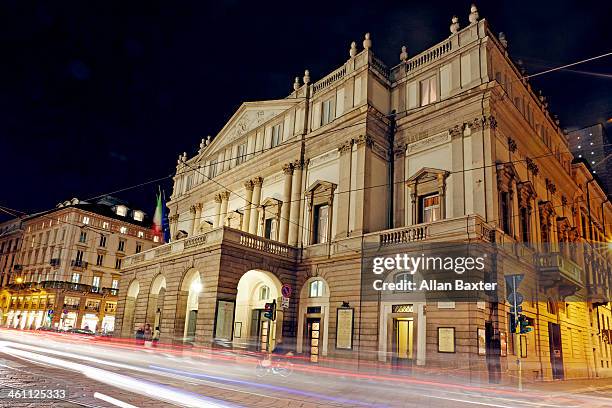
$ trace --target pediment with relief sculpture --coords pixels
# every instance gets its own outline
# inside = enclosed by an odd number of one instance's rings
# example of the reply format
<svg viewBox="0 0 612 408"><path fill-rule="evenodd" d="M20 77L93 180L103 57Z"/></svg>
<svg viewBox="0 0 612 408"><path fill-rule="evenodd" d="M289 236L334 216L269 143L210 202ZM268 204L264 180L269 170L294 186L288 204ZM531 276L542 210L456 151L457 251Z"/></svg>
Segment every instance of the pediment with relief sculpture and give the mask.
<svg viewBox="0 0 612 408"><path fill-rule="evenodd" d="M280 100L272 100L252 102L244 102L212 141L202 152L204 156L207 156L221 150L226 146L231 144L241 137L276 117L281 115L285 112L304 100L300 99L282 99Z"/></svg>

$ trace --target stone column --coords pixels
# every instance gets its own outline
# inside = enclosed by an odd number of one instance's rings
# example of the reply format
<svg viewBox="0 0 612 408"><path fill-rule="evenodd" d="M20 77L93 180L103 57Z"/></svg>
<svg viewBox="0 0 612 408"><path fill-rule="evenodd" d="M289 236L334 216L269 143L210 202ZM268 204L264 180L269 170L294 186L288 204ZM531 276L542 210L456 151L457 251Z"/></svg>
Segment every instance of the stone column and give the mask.
<svg viewBox="0 0 612 408"><path fill-rule="evenodd" d="M214 199L216 204L216 208L215 210L213 228L215 228L219 227L221 216L221 205L222 201L221 196L220 194L217 194Z"/></svg>
<svg viewBox="0 0 612 408"><path fill-rule="evenodd" d="M251 204L253 197L253 192L254 186L253 182L250 180L246 182L245 181L244 186L246 191L245 200L245 206L244 215L242 219L241 228L243 232L249 232L250 217L251 211Z"/></svg>
<svg viewBox="0 0 612 408"><path fill-rule="evenodd" d="M393 206L393 221L392 228L397 228L405 225L406 213L406 207L405 200L406 196L405 173L406 151L406 146L401 146L400 148L394 149L394 173L393 177L394 187L394 192L393 203L389 204Z"/></svg>
<svg viewBox="0 0 612 408"><path fill-rule="evenodd" d="M540 209L537 203L536 196L530 199L532 199L534 203L531 213L532 213L532 219L531 217L533 228L532 227L533 232L532 239L533 248L541 252L542 252L542 247L540 217Z"/></svg>
<svg viewBox="0 0 612 408"><path fill-rule="evenodd" d="M517 186L516 179L511 180L511 189L509 192L509 197L511 201L512 210L510 222L512 226L512 235L516 241L520 242L520 214L519 203L520 197Z"/></svg>
<svg viewBox="0 0 612 408"><path fill-rule="evenodd" d="M440 203L440 219L446 219L446 196L445 175L443 174L438 174L437 177L438 187L438 191Z"/></svg>
<svg viewBox="0 0 612 408"><path fill-rule="evenodd" d="M174 214L169 217L170 231L170 240L172 240L175 238L176 234L177 227L179 215L178 214Z"/></svg>
<svg viewBox="0 0 612 408"><path fill-rule="evenodd" d="M344 143L338 147L339 157L339 167L344 170L340 172L338 187L338 199L336 229L336 238L345 238L348 236L351 213L351 156L352 158L351 152L353 144L352 140L351 140Z"/></svg>
<svg viewBox="0 0 612 408"><path fill-rule="evenodd" d="M194 223L192 231L192 235L196 235L199 231L200 222L202 209L203 207L202 203L198 203L194 205L195 209L195 212Z"/></svg>
<svg viewBox="0 0 612 408"><path fill-rule="evenodd" d="M252 180L253 186L253 196L252 196L250 212L249 228L248 232L256 235L258 231L258 221L259 215L258 208L260 204L261 198L261 190L263 181L263 177L257 177Z"/></svg>
<svg viewBox="0 0 612 408"><path fill-rule="evenodd" d="M290 245L297 246L300 232L300 216L301 198L302 190L301 192L303 163L295 162L292 180L290 211L290 219L288 237L288 244Z"/></svg>
<svg viewBox="0 0 612 408"><path fill-rule="evenodd" d="M190 208L191 217L189 223L187 230L187 234L188 233L190 237L191 235L192 237L193 233L195 222L196 210L196 206L194 205L193 204Z"/></svg>
<svg viewBox="0 0 612 408"><path fill-rule="evenodd" d="M356 147L354 151L356 169L355 170L356 177L351 187L354 191L354 202L351 203L351 216L354 220L354 226L349 233L350 236L358 236L365 232L369 232L369 218L366 216L369 210L366 206L375 205L368 200L372 193L366 188L368 184L372 183L372 170L371 165L370 150L373 145L373 141L371 136L363 135L353 140ZM382 197L380 199L384 204L387 200ZM383 212L385 207L383 206Z"/></svg>
<svg viewBox="0 0 612 408"><path fill-rule="evenodd" d="M224 226L227 218L228 212L228 203L230 195L230 191L225 191L221 193L220 194L221 198L220 219L220 225L218 226Z"/></svg>
<svg viewBox="0 0 612 408"><path fill-rule="evenodd" d="M291 204L292 181L293 173L293 165L290 163L283 166L284 180L282 202L280 213L279 241L286 244L288 241L290 208Z"/></svg>

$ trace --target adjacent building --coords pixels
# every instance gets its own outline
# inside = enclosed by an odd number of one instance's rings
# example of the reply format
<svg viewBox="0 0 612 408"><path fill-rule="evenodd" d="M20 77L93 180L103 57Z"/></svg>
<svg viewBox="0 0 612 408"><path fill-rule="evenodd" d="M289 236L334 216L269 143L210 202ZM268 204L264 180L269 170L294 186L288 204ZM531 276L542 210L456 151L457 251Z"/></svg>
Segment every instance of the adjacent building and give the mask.
<svg viewBox="0 0 612 408"><path fill-rule="evenodd" d="M111 197L105 197L91 202L74 199L60 203L54 209L22 218L12 224L19 227L21 236L16 251L10 255L12 266L4 276L2 291L5 300L3 315L3 325L8 327L34 329L43 326L64 330L75 328L84 328L100 332L110 332L114 330L115 315L122 262L126 256L148 250L155 246L160 238L152 234L150 220L143 211L129 208L126 203Z"/></svg>
<svg viewBox="0 0 612 408"><path fill-rule="evenodd" d="M508 54L506 37L495 35L473 6L467 27L460 29L457 17L452 20L450 37L416 55L402 49L398 63L389 67L375 55L369 33L364 37L362 50L351 44L346 62L316 82L308 72L296 79L291 93L283 99L244 103L214 138L203 139L195 155L179 155L169 207L172 242L123 259L115 334L130 337L138 325L148 323L159 329L162 341L271 350L282 345L317 363L329 356L388 364L465 369L494 381L516 378L517 356L528 379L556 379L610 375L609 309L610 279L609 223L612 208L601 185L591 177L585 164L574 159L564 134ZM375 296L369 294L373 253L391 255L421 246L442 252L450 243L478 245L485 251L488 281L497 283L501 290L478 299L437 299L422 295L389 292ZM513 336L506 276L522 274L523 312L533 330ZM396 283L411 278L393 271L385 279ZM266 308L276 301L276 318L268 318Z"/></svg>
<svg viewBox="0 0 612 408"><path fill-rule="evenodd" d="M18 274L20 266L18 260L19 253L21 248L23 234L22 223L22 219L16 218L0 224L0 325L2 325L10 302L10 298L6 292L1 290L10 282L13 273Z"/></svg>

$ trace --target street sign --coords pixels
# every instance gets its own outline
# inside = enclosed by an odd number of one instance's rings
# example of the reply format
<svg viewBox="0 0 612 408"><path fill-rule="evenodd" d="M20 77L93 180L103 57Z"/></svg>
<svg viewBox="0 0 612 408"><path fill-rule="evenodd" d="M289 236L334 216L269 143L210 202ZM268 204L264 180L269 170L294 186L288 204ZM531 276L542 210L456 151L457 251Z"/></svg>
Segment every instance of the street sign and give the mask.
<svg viewBox="0 0 612 408"><path fill-rule="evenodd" d="M523 302L524 298L522 294L517 292L511 292L507 297L508 302L515 307L519 306L522 302Z"/></svg>
<svg viewBox="0 0 612 408"><path fill-rule="evenodd" d="M512 292L516 292L518 288L518 287L524 278L524 274L517 274L513 275L507 275L503 276L505 277L507 292L509 294Z"/></svg>
<svg viewBox="0 0 612 408"><path fill-rule="evenodd" d="M291 296L292 290L291 286L287 284L283 284L281 289L281 293L283 297L288 298Z"/></svg>
<svg viewBox="0 0 612 408"><path fill-rule="evenodd" d="M290 298L288 297L283 296L281 300L281 308L283 309L287 309L289 308Z"/></svg>

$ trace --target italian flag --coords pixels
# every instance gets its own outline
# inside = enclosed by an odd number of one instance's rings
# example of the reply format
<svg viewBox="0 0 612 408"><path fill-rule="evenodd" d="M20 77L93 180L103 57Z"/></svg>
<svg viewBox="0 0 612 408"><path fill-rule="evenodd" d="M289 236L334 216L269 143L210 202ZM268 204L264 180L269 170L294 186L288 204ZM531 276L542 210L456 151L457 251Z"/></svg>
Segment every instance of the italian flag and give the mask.
<svg viewBox="0 0 612 408"><path fill-rule="evenodd" d="M156 207L153 219L153 225L152 227L154 235L160 238L160 241L163 242L163 232L162 227L163 211L162 196L160 191L157 195Z"/></svg>

